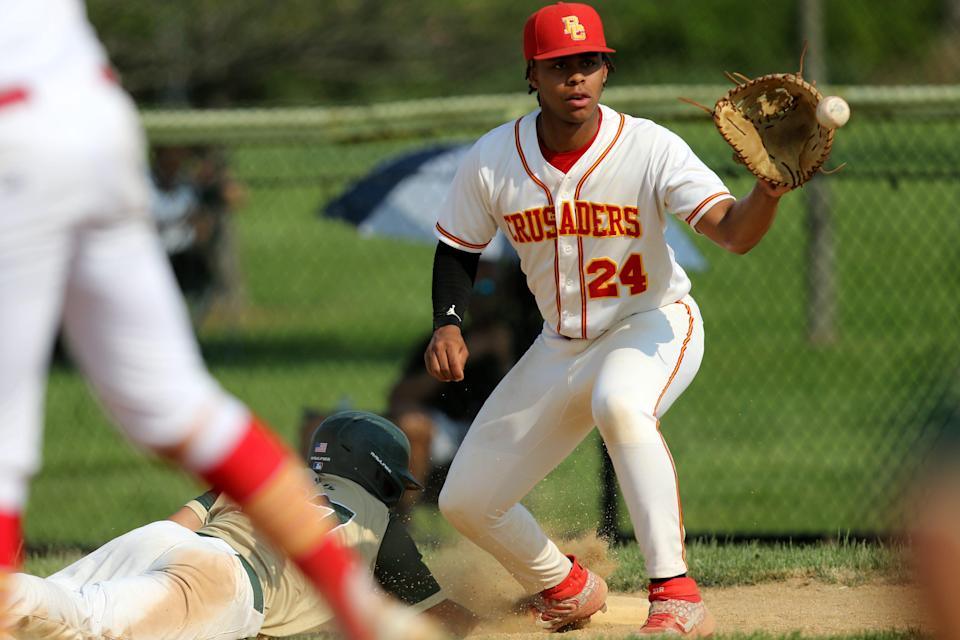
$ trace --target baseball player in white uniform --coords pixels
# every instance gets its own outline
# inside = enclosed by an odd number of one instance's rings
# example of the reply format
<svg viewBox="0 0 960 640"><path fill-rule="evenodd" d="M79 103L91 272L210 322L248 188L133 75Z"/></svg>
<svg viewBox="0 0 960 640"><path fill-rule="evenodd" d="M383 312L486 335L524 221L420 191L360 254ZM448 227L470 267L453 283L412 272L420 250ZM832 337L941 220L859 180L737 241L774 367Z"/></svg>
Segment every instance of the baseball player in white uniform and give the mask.
<svg viewBox="0 0 960 640"><path fill-rule="evenodd" d="M442 512L458 530L497 558L535 598L535 618L550 631L580 625L605 606L605 581L559 550L519 501L597 426L609 450L651 581L650 614L640 632L709 635L715 626L687 569L677 475L659 420L694 378L703 357L703 320L690 292L691 284L663 237L667 216L674 216L728 250L744 254L768 232L784 189L760 182L739 202L678 136L651 121L623 114L598 103L612 66L599 15L588 5L559 3L537 10L523 29L529 87L538 94L540 108L483 136L464 159L439 216L433 286L434 336L424 355L427 370L440 380L461 380L468 355L460 330L478 254L500 228L512 242L545 322L543 332L485 403L458 452L438 501Z"/></svg>
<svg viewBox="0 0 960 640"><path fill-rule="evenodd" d="M389 612L355 555L326 533L336 522L322 517L309 501L314 492L295 455L254 418L243 404L223 391L207 372L198 351L183 304L149 216L144 141L134 105L115 80L80 0L0 0L0 443L0 629L6 579L17 563L28 480L39 466L43 394L55 332L62 321L75 359L106 409L135 443L166 455L238 501L268 537L293 558L329 602L350 638L370 639L387 626Z"/></svg>
<svg viewBox="0 0 960 640"><path fill-rule="evenodd" d="M136 638L140 640L230 640L258 636L283 637L321 630L331 619L329 608L318 602L304 575L265 540L233 501L212 490L187 503L167 521L153 522L121 536L45 579L26 574L14 574L11 585L14 637L51 640L70 638ZM398 427L376 414L351 411L332 415L317 427L311 440L311 466L321 469L315 476L320 509L328 510L338 523L332 532L344 546L354 549L384 590L408 606L398 621L424 611L454 636L463 637L479 620L472 612L446 597L400 520L391 511L407 488L419 488L408 468L411 447Z"/></svg>

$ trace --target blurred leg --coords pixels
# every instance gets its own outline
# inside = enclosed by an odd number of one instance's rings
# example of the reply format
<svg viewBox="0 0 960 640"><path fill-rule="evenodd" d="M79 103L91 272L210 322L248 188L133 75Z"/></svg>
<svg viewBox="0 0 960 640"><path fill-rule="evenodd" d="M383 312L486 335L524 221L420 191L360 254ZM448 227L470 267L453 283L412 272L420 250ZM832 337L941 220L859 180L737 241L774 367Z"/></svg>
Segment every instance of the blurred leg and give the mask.
<svg viewBox="0 0 960 640"><path fill-rule="evenodd" d="M20 516L25 506L29 479L40 467L43 401L48 366L60 311L61 300L71 248L66 224L61 224L56 205L64 204L53 190L52 181L44 183L41 176L31 173L37 164L29 154L18 154L15 144L9 152L0 154L0 176L17 176L11 186L0 184L0 604L6 574L17 567L21 538ZM0 139L4 139L9 123L0 119ZM54 207L44 199L47 194L54 197Z"/></svg>
<svg viewBox="0 0 960 640"><path fill-rule="evenodd" d="M368 611L382 608L372 594L372 579L351 554L323 536L329 527L309 501L315 490L298 460L250 416L243 405L220 390L201 363L183 305L154 236L147 208L142 140L135 108L126 94L105 83L59 94L54 90L0 119L0 178L0 397L0 577L5 577L19 547L19 519L26 493L26 480L38 466L42 399L47 362L63 295L65 323L80 364L108 410L136 442L165 453L238 500L264 532L297 561L325 597L352 638L372 638L378 619Z"/></svg>
<svg viewBox="0 0 960 640"><path fill-rule="evenodd" d="M935 632L934 637L940 640L960 640L960 528L960 450L943 445L938 453L944 458L928 466L928 476L914 486L907 505L910 516L908 533L911 541L910 559L917 576L917 583L923 595L923 605L929 615Z"/></svg>
<svg viewBox="0 0 960 640"><path fill-rule="evenodd" d="M133 440L171 457L238 501L258 527L292 557L325 597L351 638L370 638L374 632L370 608L383 609L374 598L372 578L358 564L352 552L340 546L333 537L324 537L331 526L312 505L316 490L299 458L254 418L242 403L222 391L203 366L185 310L168 266L150 228L141 221L88 228L82 235L68 286L65 313L68 337L79 362L106 407Z"/></svg>
<svg viewBox="0 0 960 640"><path fill-rule="evenodd" d="M204 369L182 303L155 235L147 204L143 141L134 104L124 92L106 82L81 88L72 84L62 93L51 87L25 108L5 113L0 120L0 305L0 498L9 505L0 509L0 553L11 557L19 543L17 517L22 508L26 479L38 465L41 401L47 359L62 298L64 321L78 361L105 406L134 441L168 455L239 501L258 526L301 566L327 600L351 638L370 638L381 619L368 615L382 600L372 595L372 579L351 554L323 536L330 527L310 502L315 490L299 459L252 418L244 405L221 390Z"/></svg>

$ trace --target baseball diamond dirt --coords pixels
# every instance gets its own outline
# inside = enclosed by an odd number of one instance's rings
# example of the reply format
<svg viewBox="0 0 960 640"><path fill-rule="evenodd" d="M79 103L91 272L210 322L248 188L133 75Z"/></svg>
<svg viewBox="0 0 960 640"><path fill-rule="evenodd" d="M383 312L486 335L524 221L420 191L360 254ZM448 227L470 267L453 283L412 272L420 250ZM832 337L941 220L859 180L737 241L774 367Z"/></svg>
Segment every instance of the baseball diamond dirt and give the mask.
<svg viewBox="0 0 960 640"><path fill-rule="evenodd" d="M703 589L703 599L718 621L718 633L740 633L761 632L773 634L801 633L805 636L851 634L864 632L916 630L930 634L919 595L912 585L878 579L853 586L804 578L792 578L787 580L750 585ZM517 603L523 595L519 586L496 561L468 542L462 541L433 555L429 563L449 596L487 619L471 636L484 639L543 640L545 633L535 627L530 616L515 613ZM645 593L610 593L607 612L594 615L588 627L563 634L569 640L598 637L615 638L635 634L646 617L648 604ZM563 551L574 554L603 577L608 577L616 568L616 562L608 556L606 546L593 535L562 543Z"/></svg>
<svg viewBox="0 0 960 640"><path fill-rule="evenodd" d="M852 634L872 631L913 630L929 633L919 608L919 599L916 591L907 585L869 584L853 587L794 579L788 581L740 587L703 589L704 600L718 621L718 633L753 633L788 634L799 632L806 636ZM647 603L645 592L631 594L610 594L607 612L595 615L588 627L563 634L568 639L597 637L616 638L635 634L646 617ZM533 628L530 619L525 617L504 617L480 627L470 637L489 639L506 638L512 640L543 640L543 632Z"/></svg>

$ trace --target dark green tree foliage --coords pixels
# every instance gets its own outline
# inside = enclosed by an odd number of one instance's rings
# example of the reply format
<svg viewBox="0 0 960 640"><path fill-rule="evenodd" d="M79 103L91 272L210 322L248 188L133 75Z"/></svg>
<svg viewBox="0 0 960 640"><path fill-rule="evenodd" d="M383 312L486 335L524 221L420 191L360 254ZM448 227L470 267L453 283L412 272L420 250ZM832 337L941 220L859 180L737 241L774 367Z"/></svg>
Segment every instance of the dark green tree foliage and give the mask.
<svg viewBox="0 0 960 640"><path fill-rule="evenodd" d="M89 13L129 88L142 103L217 106L264 104L348 104L372 101L524 90L521 31L524 19L542 3L538 0L195 0L88 0ZM594 3L606 21L609 42L618 49L616 84L723 82L722 70L736 70L751 76L795 68L801 46L797 0L769 0L748 5L739 0L598 0ZM958 0L823 0L831 83L889 83L956 82L960 79Z"/></svg>

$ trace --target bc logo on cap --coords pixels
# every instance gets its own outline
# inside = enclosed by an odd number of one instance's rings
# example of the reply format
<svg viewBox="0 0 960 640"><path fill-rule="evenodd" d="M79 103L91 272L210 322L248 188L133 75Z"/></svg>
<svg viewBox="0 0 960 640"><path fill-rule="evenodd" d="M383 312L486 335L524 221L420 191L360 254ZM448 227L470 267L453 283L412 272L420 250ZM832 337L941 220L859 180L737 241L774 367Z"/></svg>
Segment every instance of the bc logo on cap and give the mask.
<svg viewBox="0 0 960 640"><path fill-rule="evenodd" d="M562 19L564 26L564 33L570 36L573 41L582 41L586 39L586 29L580 22L578 16L574 15L570 16L564 16Z"/></svg>

